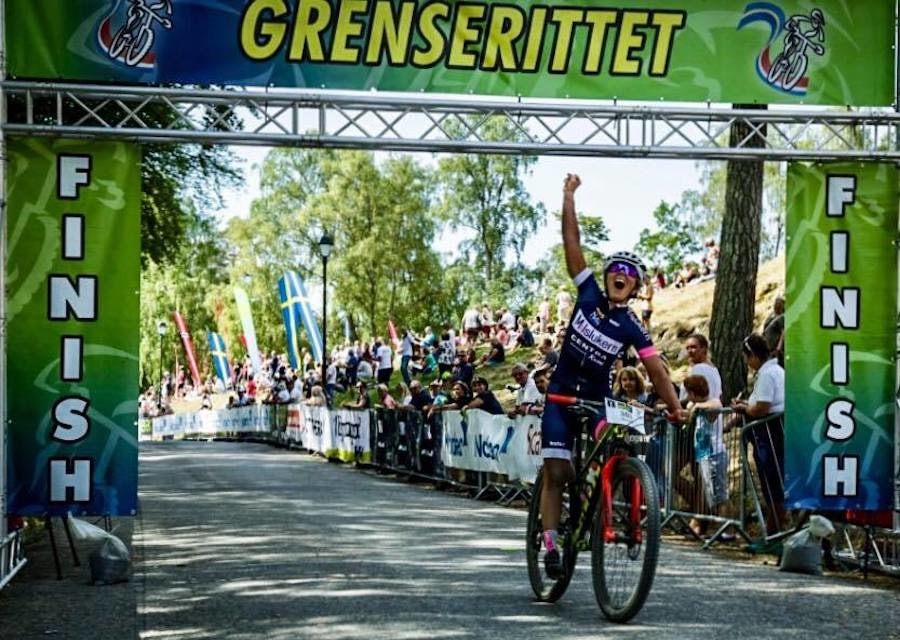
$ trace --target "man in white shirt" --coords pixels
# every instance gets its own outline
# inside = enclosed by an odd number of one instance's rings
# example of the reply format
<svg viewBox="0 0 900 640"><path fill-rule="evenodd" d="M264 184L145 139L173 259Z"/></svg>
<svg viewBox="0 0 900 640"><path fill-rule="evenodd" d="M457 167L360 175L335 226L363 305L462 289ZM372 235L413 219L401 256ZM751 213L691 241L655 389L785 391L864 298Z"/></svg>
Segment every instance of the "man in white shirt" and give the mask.
<svg viewBox="0 0 900 640"><path fill-rule="evenodd" d="M533 407L541 402L542 396L530 374L526 365L522 363L516 363L512 369L512 375L518 386L516 393L516 406L507 415L512 418L518 416L522 416L537 413L532 411Z"/></svg>
<svg viewBox="0 0 900 640"><path fill-rule="evenodd" d="M709 387L709 397L721 401L722 389L721 377L718 370L709 358L709 342L704 334L692 333L685 342L685 348L689 362L691 363L689 375L701 375L706 379ZM687 395L682 387L680 399L686 401Z"/></svg>
<svg viewBox="0 0 900 640"><path fill-rule="evenodd" d="M377 383L381 383L388 384L393 371L393 352L386 342L378 344L375 353L378 364L376 377Z"/></svg>
<svg viewBox="0 0 900 640"><path fill-rule="evenodd" d="M406 328L400 347L401 362L400 371L404 382L409 385L411 381L411 376L409 372L409 364L414 352L414 347L420 344L409 328Z"/></svg>

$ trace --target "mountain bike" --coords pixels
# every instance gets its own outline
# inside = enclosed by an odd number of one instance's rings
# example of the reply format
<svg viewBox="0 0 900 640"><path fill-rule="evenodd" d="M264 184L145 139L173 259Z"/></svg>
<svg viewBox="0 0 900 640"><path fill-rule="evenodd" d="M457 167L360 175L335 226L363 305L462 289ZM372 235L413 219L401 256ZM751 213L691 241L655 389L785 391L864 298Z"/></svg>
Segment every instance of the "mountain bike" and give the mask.
<svg viewBox="0 0 900 640"><path fill-rule="evenodd" d="M563 554L563 574L553 581L544 574L540 499L543 483L543 468L538 472L528 518L526 540L527 564L532 589L540 602L555 602L563 595L573 576L577 555L581 551L591 550L593 588L598 605L608 620L625 623L640 611L651 589L656 569L660 543L660 511L657 487L649 466L636 455L640 444L648 440L642 424L620 425L608 424L585 456L591 438L585 432L596 424L605 407L604 403L548 393L547 401L565 405L579 416L579 429L573 451L574 474L563 493L563 506L557 543ZM662 413L653 413L652 428L657 428L666 419Z"/></svg>

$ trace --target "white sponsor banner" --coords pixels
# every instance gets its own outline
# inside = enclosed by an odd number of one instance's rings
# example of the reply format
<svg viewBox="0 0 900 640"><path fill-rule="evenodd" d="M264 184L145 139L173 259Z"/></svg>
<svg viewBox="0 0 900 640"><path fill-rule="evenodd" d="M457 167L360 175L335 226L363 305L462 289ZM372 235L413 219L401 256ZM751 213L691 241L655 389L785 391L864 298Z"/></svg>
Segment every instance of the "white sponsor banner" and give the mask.
<svg viewBox="0 0 900 640"><path fill-rule="evenodd" d="M306 449L324 454L329 449L333 448L332 432L330 428L329 411L326 407L301 405L301 422L302 426L301 445Z"/></svg>
<svg viewBox="0 0 900 640"><path fill-rule="evenodd" d="M156 439L182 437L198 435L209 436L225 433L261 433L270 431L271 415L271 407L265 404L216 411L202 410L197 412L166 415L152 420L152 438Z"/></svg>
<svg viewBox="0 0 900 640"><path fill-rule="evenodd" d="M336 457L343 461L356 461L367 462L371 460L370 428L370 412L366 410L359 410L341 409L331 412L330 418L332 441L332 447L323 452L328 458Z"/></svg>
<svg viewBox="0 0 900 640"><path fill-rule="evenodd" d="M477 409L464 412L443 412L443 440L441 454L442 461L446 467L505 474L510 478L532 482L541 463L540 448L540 420L534 417L519 417L512 419L502 415L491 415Z"/></svg>

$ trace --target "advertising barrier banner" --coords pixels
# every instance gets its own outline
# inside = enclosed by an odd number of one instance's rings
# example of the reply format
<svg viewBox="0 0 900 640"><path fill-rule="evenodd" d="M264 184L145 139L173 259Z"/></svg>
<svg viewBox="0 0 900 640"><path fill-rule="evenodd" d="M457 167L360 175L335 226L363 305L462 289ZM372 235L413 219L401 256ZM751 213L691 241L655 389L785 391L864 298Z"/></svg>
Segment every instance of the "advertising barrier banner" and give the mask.
<svg viewBox="0 0 900 640"><path fill-rule="evenodd" d="M12 78L79 81L210 84L499 95L527 97L873 106L892 104L894 89L894 2L879 0L756 1L738 0L625 0L610 4L573 0L500 2L440 0L161 0L68 0L64 2L6 1L8 72Z"/></svg>
<svg viewBox="0 0 900 640"><path fill-rule="evenodd" d="M447 467L469 470L505 474L512 480L533 481L542 462L541 455L540 420L533 416L511 419L503 415L494 415L475 409L464 412L443 412L443 441L441 451L442 462Z"/></svg>
<svg viewBox="0 0 900 640"><path fill-rule="evenodd" d="M794 508L879 510L893 507L894 403L897 291L898 171L892 164L790 164L787 183L787 275L785 329L786 380L785 431L785 486L787 506Z"/></svg>
<svg viewBox="0 0 900 640"><path fill-rule="evenodd" d="M140 150L137 145L48 139L12 139L8 147L9 158L7 300L8 462L9 513L19 515L134 515L137 504L137 446L140 238Z"/></svg>

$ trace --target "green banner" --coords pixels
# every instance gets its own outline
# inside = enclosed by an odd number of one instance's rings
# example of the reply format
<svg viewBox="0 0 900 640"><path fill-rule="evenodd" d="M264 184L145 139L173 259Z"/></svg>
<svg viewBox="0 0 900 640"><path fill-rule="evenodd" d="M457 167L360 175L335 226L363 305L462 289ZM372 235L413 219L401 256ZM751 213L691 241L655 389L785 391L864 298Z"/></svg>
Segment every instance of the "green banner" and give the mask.
<svg viewBox="0 0 900 640"><path fill-rule="evenodd" d="M497 2L442 0L73 0L64 2L6 0L8 71L10 77L76 81L225 84L336 89L458 93L529 97L875 106L893 104L895 0L784 0L776 3L741 0L621 0L617 3L582 0Z"/></svg>
<svg viewBox="0 0 900 640"><path fill-rule="evenodd" d="M8 485L9 513L23 515L89 514L134 515L137 505L137 421L139 329L140 175L140 148L130 144L40 139L12 139L8 147L9 157L7 298Z"/></svg>
<svg viewBox="0 0 900 640"><path fill-rule="evenodd" d="M787 182L787 268L785 341L786 355L785 486L787 506L794 508L882 510L893 506L894 402L897 294L898 169L891 164L790 164Z"/></svg>

